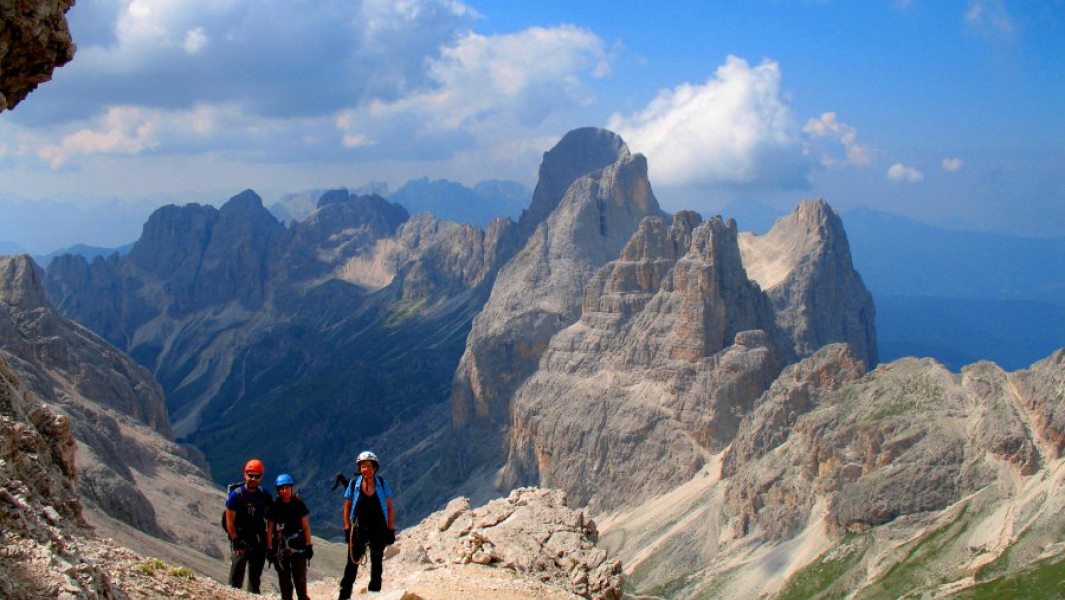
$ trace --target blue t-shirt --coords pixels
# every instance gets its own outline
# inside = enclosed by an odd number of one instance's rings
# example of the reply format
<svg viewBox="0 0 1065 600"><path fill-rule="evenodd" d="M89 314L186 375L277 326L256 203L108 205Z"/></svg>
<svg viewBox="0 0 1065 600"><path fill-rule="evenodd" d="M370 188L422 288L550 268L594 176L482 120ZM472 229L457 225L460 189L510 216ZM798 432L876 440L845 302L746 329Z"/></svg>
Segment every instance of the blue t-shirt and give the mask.
<svg viewBox="0 0 1065 600"><path fill-rule="evenodd" d="M231 492L226 502L226 508L235 511L235 522L238 538L246 540L252 540L262 536L265 540L266 524L266 510L272 501L271 495L260 486L253 491L243 485Z"/></svg>
<svg viewBox="0 0 1065 600"><path fill-rule="evenodd" d="M392 493L386 481L379 476L375 476L376 482L376 487L375 494L379 500L384 517L384 521L386 528L388 523L389 515L387 500L392 497ZM361 485L363 478L360 474L356 479L350 482L344 494L344 498L352 500L352 504L349 518L353 523L355 520L355 513L358 497L361 493Z"/></svg>

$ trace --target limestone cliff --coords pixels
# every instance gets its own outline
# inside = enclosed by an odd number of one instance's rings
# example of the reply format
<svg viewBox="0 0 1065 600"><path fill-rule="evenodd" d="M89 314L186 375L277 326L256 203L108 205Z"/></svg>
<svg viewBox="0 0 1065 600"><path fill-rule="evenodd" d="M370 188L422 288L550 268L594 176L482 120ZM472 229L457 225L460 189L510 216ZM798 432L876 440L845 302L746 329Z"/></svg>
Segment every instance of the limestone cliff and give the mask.
<svg viewBox="0 0 1065 600"><path fill-rule="evenodd" d="M536 227L522 249L500 269L491 296L474 322L453 386L451 400L452 425L463 431L459 436L470 455L464 460L473 467L497 461L501 447L500 429L509 421L510 398L516 388L535 371L541 355L553 335L578 320L583 289L597 268L616 257L645 216L662 215L648 182L646 161L642 155L632 155L618 136L599 130L578 130L566 136L545 158L532 206L519 224L519 228L531 228L530 221L548 210L558 197L559 202Z"/></svg>
<svg viewBox="0 0 1065 600"><path fill-rule="evenodd" d="M55 413L42 404L22 383L0 356L0 596L7 598L57 597L60 590L105 598L116 598L105 571L98 565L85 565L80 550L69 541L72 532L88 533L74 487L76 473L74 457L75 445L69 418Z"/></svg>
<svg viewBox="0 0 1065 600"><path fill-rule="evenodd" d="M789 215L780 219L765 236L749 233L741 234L740 243L744 265L749 277L758 283L772 300L778 325L791 335L798 356L808 356L824 345L840 342L849 343L854 351L871 369L878 361L875 327L875 310L872 298L853 265L845 232L840 218L824 200L805 200Z"/></svg>
<svg viewBox="0 0 1065 600"><path fill-rule="evenodd" d="M739 424L791 355L788 341L777 331L769 301L744 275L734 225L716 218L703 222L696 213L680 212L668 228L662 217L647 217L617 259L599 270L585 289L581 321L553 336L536 372L515 394L509 456L503 479L504 487L533 482L566 490L578 503L589 503L594 510L612 509L681 484L701 469L712 452L720 451L735 437ZM670 464L652 476L633 465Z"/></svg>
<svg viewBox="0 0 1065 600"><path fill-rule="evenodd" d="M61 315L47 302L38 269L28 256L0 257L0 356L28 390L65 418L76 441L80 475L76 488L91 509L145 532L221 556L222 550L208 523L176 524L189 518L191 507L206 507L216 495L195 454L173 443L163 392L149 372L91 332ZM185 498L185 503L175 503L171 497Z"/></svg>

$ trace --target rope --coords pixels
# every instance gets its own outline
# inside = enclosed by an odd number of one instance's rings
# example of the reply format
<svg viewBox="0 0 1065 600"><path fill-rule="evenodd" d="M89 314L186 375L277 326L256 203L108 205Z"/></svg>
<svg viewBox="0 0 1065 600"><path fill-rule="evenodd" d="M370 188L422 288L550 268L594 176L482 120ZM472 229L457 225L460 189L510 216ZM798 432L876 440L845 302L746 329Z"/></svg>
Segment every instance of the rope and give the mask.
<svg viewBox="0 0 1065 600"><path fill-rule="evenodd" d="M359 559L355 559L355 542L357 538L356 533L356 526L353 522L349 530L348 547L349 552L348 557L350 562L360 565L366 565L369 553L368 542L364 544L362 555Z"/></svg>

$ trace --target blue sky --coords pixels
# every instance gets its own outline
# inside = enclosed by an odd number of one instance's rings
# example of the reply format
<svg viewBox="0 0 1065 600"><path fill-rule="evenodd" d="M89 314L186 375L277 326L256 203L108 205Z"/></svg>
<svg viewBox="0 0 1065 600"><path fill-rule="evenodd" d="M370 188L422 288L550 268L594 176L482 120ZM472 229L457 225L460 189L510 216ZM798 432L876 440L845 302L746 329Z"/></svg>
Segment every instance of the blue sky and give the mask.
<svg viewBox="0 0 1065 600"><path fill-rule="evenodd" d="M541 155L572 127L611 127L649 159L652 185L663 207L714 212L732 202L756 201L786 210L808 195L822 197L843 211L863 205L947 227L1044 236L1065 236L1065 1L871 0L861 2L785 0L613 2L449 0L79 0L67 15L78 49L76 57L13 112L0 113L0 203L46 198L91 203L116 198L214 199L217 203L247 187L269 195L385 180L393 190L415 176L472 183L489 178L514 179L533 186Z"/></svg>

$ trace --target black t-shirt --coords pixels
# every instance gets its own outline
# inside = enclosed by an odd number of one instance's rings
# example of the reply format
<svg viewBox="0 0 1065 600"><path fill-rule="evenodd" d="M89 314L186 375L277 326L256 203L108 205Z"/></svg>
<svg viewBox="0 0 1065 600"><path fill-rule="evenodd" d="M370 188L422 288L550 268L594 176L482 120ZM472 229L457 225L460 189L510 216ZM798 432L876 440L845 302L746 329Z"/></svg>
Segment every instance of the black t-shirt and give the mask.
<svg viewBox="0 0 1065 600"><path fill-rule="evenodd" d="M272 502L270 493L258 486L254 491L242 486L233 491L227 499L226 508L235 511L235 523L239 538L248 541L256 540L261 536L265 536L266 524L265 513Z"/></svg>
<svg viewBox="0 0 1065 600"><path fill-rule="evenodd" d="M377 532L384 531L386 527L381 505L375 490L374 494L359 493L355 508L355 513L358 526L361 529Z"/></svg>
<svg viewBox="0 0 1065 600"><path fill-rule="evenodd" d="M302 518L310 513L300 498L294 496L288 503L284 502L279 499L274 501L267 510L267 519L275 524L275 536L287 538L293 545L300 546L305 543L305 537L302 527Z"/></svg>

